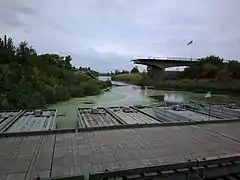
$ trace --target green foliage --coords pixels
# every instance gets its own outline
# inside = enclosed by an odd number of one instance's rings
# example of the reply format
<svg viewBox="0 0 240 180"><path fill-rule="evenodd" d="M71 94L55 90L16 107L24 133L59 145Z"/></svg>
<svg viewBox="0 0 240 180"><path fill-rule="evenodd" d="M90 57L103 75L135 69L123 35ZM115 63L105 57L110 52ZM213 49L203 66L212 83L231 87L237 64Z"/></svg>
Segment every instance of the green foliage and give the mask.
<svg viewBox="0 0 240 180"><path fill-rule="evenodd" d="M240 85L239 81L240 75L240 64L238 61L234 61L224 62L222 58L214 56L207 56L209 57L202 58L198 61L188 67L182 72L165 72L166 78L164 81L154 82L152 80L152 68L148 67L147 72L141 73L134 73L113 75L111 80L115 80L143 86L146 85L153 85L157 88L165 89L180 90L201 91L199 92L213 90L219 92L230 92L239 93Z"/></svg>
<svg viewBox="0 0 240 180"><path fill-rule="evenodd" d="M101 88L104 89L112 86L112 82L109 80L101 82Z"/></svg>
<svg viewBox="0 0 240 180"><path fill-rule="evenodd" d="M115 73L115 75L122 74L126 74L130 72L126 70L119 71L121 70L116 69L114 73L112 72L104 74L104 75L108 75L106 76L110 75L114 75Z"/></svg>
<svg viewBox="0 0 240 180"><path fill-rule="evenodd" d="M147 73L143 72L145 73L136 73L120 74L112 76L112 80L121 81L128 83L142 86L147 85L149 85L151 81L149 76L147 76Z"/></svg>
<svg viewBox="0 0 240 180"><path fill-rule="evenodd" d="M228 70L230 76L234 78L238 78L239 80L240 76L240 63L237 61L230 61L227 66L227 70Z"/></svg>
<svg viewBox="0 0 240 180"><path fill-rule="evenodd" d="M155 84L155 86L157 89L161 89L180 90L186 90L194 92L205 92L213 89L214 93L221 92L227 92L227 93L231 92L235 93L239 93L240 84L238 80L231 79L231 80L223 82L218 80L208 79L201 79L197 80L187 79L183 79L179 80L168 80L163 82L159 82Z"/></svg>
<svg viewBox="0 0 240 180"><path fill-rule="evenodd" d="M227 63L227 66L223 61L223 59L217 56L207 56L209 57L202 58L198 61L195 63L186 68L185 69L183 73L181 75L182 78L188 78L193 79L195 78L199 79L210 78L218 78L222 79L223 75L227 76L232 73L233 77L237 77L236 75L237 69L240 70L239 66L237 65L240 63L238 62L231 62ZM238 67L239 68L234 68L238 66Z"/></svg>
<svg viewBox="0 0 240 180"><path fill-rule="evenodd" d="M100 93L100 83L99 83L95 80L91 80L86 82L83 84L83 89L84 89L83 93L88 96L89 95L95 95Z"/></svg>
<svg viewBox="0 0 240 180"><path fill-rule="evenodd" d="M137 66L133 67L133 69L129 72L132 73L139 73L138 67Z"/></svg>
<svg viewBox="0 0 240 180"><path fill-rule="evenodd" d="M79 73L80 68L78 69L72 67L71 62L72 59L70 55L63 57L56 54L47 54L37 55L36 51L26 42L22 42L16 47L14 46L11 38L4 36L4 38L0 40L0 99L1 97L0 105L0 109L14 109L37 108L43 107L47 104L53 103L70 99L72 97L81 97L83 96L97 94L101 92L101 88L112 85L100 82L96 80L91 80L87 73ZM86 67L85 71L97 74L97 72Z"/></svg>

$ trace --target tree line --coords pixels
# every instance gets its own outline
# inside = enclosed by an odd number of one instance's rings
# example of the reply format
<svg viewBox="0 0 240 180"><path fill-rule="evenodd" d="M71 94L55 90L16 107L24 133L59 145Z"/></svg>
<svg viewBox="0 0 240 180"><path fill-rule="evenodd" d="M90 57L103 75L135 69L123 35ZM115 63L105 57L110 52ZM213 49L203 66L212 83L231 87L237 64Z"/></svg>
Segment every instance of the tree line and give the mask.
<svg viewBox="0 0 240 180"><path fill-rule="evenodd" d="M208 89L227 92L235 92L239 93L240 83L239 84L240 74L240 61L226 61L222 58L217 56L213 56L209 56L201 58L200 59L184 69L183 71L166 71L164 77L164 81L154 81L153 77L154 75L154 71L152 71L152 68L147 68L147 72L139 73L132 73L116 75L113 76L113 79L117 81L122 81L142 86L147 85L153 85L157 88L171 89L192 90L198 91L203 90L210 90Z"/></svg>
<svg viewBox="0 0 240 180"><path fill-rule="evenodd" d="M184 69L180 76L181 78L198 79L207 79L205 78L212 79L226 80L229 79L239 79L240 77L240 65L239 61L227 61L229 62L224 61L224 59L217 56L208 56L200 59L195 63Z"/></svg>
<svg viewBox="0 0 240 180"><path fill-rule="evenodd" d="M139 70L137 66L134 66L130 71L126 70L123 69L122 71L118 69L115 69L114 73L113 71L106 73L102 73L101 75L111 76L112 75L128 74L131 73L139 73Z"/></svg>
<svg viewBox="0 0 240 180"><path fill-rule="evenodd" d="M111 82L102 82L92 79L84 73L79 73L80 71L87 70L94 74L98 73L89 68L85 69L81 67L77 68L73 67L71 63L72 57L69 55L65 56L61 56L57 54L37 54L36 50L25 41L16 46L14 44L13 40L5 35L2 39L1 37L0 39L0 109L15 109L38 108L46 106L46 104L50 104L69 99L72 97L81 97L83 96L99 94L103 88L110 86Z"/></svg>

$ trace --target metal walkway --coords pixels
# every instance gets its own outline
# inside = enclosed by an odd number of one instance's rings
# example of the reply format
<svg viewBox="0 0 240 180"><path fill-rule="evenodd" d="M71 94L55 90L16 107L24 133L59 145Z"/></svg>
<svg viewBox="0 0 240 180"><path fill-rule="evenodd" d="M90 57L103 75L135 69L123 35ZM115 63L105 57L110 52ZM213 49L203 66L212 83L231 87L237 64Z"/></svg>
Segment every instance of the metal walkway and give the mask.
<svg viewBox="0 0 240 180"><path fill-rule="evenodd" d="M87 179L139 179L177 179L184 180L188 178L209 179L228 176L232 174L240 173L240 122L230 122L226 123L172 126L164 126L150 127L147 123L146 127L127 129L118 128L111 130L106 130L102 129L89 131L86 129L81 132L64 133L60 131L56 134L43 135L41 131L31 136L22 136L9 134L5 137L0 137L0 179L6 180L11 179L33 179L38 177L47 179L65 177L65 179L83 178L83 176Z"/></svg>

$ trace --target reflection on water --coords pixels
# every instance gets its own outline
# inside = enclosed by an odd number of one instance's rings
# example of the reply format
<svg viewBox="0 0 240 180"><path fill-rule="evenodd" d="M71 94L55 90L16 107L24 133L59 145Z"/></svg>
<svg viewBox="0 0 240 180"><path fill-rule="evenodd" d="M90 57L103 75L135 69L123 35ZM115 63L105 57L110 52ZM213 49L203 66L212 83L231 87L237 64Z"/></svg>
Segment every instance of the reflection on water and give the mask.
<svg viewBox="0 0 240 180"><path fill-rule="evenodd" d="M149 96L149 97L154 99L159 102L164 102L164 97L166 96L162 95L158 95L156 96Z"/></svg>
<svg viewBox="0 0 240 180"><path fill-rule="evenodd" d="M181 103L186 102L188 98L185 98L187 97L182 94L184 93L180 93L174 92L176 93L170 92L166 92L164 95L164 102L175 103L173 102L177 103Z"/></svg>
<svg viewBox="0 0 240 180"><path fill-rule="evenodd" d="M50 106L50 108L57 108L59 114L66 116L57 116L57 128L73 128L77 126L77 119L78 121L77 112L77 108L91 107L108 106L117 106L140 105L149 105L165 101L178 102L183 102L185 103L191 101L197 102L201 102L201 103L205 101L205 93L195 93L180 91L171 91L157 90L145 88L141 88L137 86L131 85L127 85L127 87L125 83L118 82L114 82L122 86L113 86L110 91L104 92L102 94L95 96L90 96L82 98L75 98L69 101L63 102L58 103ZM225 101L233 98L228 95L213 95L213 102ZM103 76L100 80L104 80ZM107 80L107 78L104 79Z"/></svg>
<svg viewBox="0 0 240 180"><path fill-rule="evenodd" d="M103 81L111 80L111 77L109 76L100 76L99 75L98 80Z"/></svg>

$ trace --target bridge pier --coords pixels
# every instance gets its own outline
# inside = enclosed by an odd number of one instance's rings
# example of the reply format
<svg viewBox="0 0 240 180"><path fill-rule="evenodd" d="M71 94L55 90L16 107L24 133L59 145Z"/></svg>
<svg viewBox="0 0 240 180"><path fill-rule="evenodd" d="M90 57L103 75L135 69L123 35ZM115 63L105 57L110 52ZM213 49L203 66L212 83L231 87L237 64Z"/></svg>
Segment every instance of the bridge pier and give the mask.
<svg viewBox="0 0 240 180"><path fill-rule="evenodd" d="M163 68L149 67L148 66L149 72L150 70L149 74L152 78L155 84L156 83L160 81L163 81L165 77L165 69Z"/></svg>
<svg viewBox="0 0 240 180"><path fill-rule="evenodd" d="M181 66L189 66L192 64L197 63L195 62L199 60L196 58L183 58L170 57L166 58L154 58L140 59L136 59L132 60L135 64L139 64L148 66L149 71L152 71L149 73L155 83L162 81L166 78L165 68Z"/></svg>

